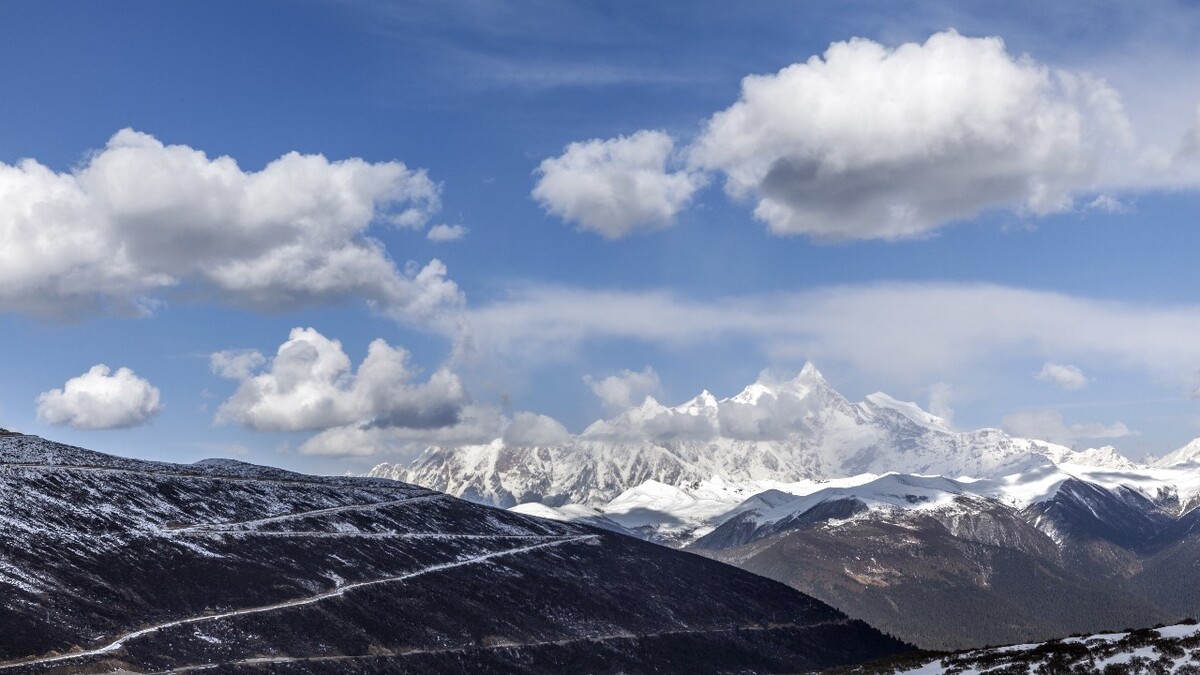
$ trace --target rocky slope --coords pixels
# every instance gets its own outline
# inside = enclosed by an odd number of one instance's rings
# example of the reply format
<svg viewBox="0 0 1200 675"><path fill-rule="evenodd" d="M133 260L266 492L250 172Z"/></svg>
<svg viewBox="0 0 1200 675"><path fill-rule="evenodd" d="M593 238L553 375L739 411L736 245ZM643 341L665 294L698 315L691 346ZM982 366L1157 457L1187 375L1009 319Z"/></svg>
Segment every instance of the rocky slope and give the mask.
<svg viewBox="0 0 1200 675"><path fill-rule="evenodd" d="M0 442L0 673L216 670L220 672L544 672L652 670L686 672L801 671L860 661L904 649L904 645L790 588L722 564L587 526L544 520L484 507L396 481L308 476L228 461L175 465L122 459L7 432Z"/></svg>
<svg viewBox="0 0 1200 675"><path fill-rule="evenodd" d="M768 491L744 501L726 519L690 545L690 549L786 583L924 648L951 649L1049 638L1075 632L1175 620L1200 613L1200 597L1190 580L1200 553L1199 510L1181 511L1176 493L1155 488L1172 474L1158 469L1155 481L1139 484L1127 474L1075 466L1078 476L1051 465L996 480L966 481L894 474L802 495ZM1191 476L1200 468L1185 464L1169 471Z"/></svg>

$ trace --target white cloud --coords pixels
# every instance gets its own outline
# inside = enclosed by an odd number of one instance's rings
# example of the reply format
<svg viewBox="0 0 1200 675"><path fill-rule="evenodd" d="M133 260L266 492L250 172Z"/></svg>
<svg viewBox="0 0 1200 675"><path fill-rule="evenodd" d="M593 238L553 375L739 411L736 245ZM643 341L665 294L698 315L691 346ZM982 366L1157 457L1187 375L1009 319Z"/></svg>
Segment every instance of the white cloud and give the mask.
<svg viewBox="0 0 1200 675"><path fill-rule="evenodd" d="M427 234L427 239L434 242L449 242L461 240L465 237L469 230L465 226L459 225L438 224L431 227Z"/></svg>
<svg viewBox="0 0 1200 675"><path fill-rule="evenodd" d="M452 425L439 428L416 429L362 425L348 425L329 428L308 439L297 449L303 455L352 456L387 455L403 457L411 457L430 445L448 446L487 443L500 436L506 421L497 408L491 406L467 405L462 408L458 422Z"/></svg>
<svg viewBox="0 0 1200 675"><path fill-rule="evenodd" d="M216 418L219 423L235 423L259 431L318 430L349 425L422 429L435 429L456 426L470 398L458 376L445 369L437 370L425 383L412 383L414 375L408 364L409 354L403 348L389 346L384 340L375 340L369 346L367 355L356 371L352 373L351 362L338 341L327 338L312 328L295 328L262 373L253 376L232 366L222 371L241 380L238 389L219 409ZM224 352L213 356L214 366L231 362Z"/></svg>
<svg viewBox="0 0 1200 675"><path fill-rule="evenodd" d="M1000 38L969 38L952 31L935 34L922 44L908 43L892 49L862 38L831 44L826 53L772 74L745 77L739 102L713 116L690 152L694 167L725 172L727 192L734 197L756 199L755 215L778 234L805 234L821 240L898 239L925 235L954 220L972 217L988 207L1009 207L1039 215L1071 208L1074 195L1098 181L1104 161L1131 145L1131 133L1118 96L1106 83L1086 75L1048 69L1026 57L1011 56Z"/></svg>
<svg viewBox="0 0 1200 675"><path fill-rule="evenodd" d="M594 422L580 436L584 438L635 441L649 440L662 441L708 439L717 436L717 425L707 416L690 414L662 406L652 398L647 398L637 407L622 412L613 418Z"/></svg>
<svg viewBox="0 0 1200 675"><path fill-rule="evenodd" d="M253 372L266 363L266 357L256 350L228 350L210 354L210 366L213 372L223 378L241 380L249 378Z"/></svg>
<svg viewBox="0 0 1200 675"><path fill-rule="evenodd" d="M1067 425L1058 411L1039 409L1019 411L1006 416L1002 419L1002 426L1006 432L1016 436L1048 441L1070 446L1080 439L1109 439L1126 437L1137 434L1120 421L1110 424L1092 423Z"/></svg>
<svg viewBox="0 0 1200 675"><path fill-rule="evenodd" d="M824 364L844 364L878 385L920 387L930 382L953 381L964 372L1001 368L1018 358L1067 358L1083 366L1141 370L1165 379L1182 380L1200 368L1200 306L1132 304L996 285L943 283L838 286L791 294L730 296L700 301L657 291L625 292L559 287L527 287L469 313L478 351L512 359L541 362L572 358L582 344L608 340L632 340L675 348L738 339L780 364L808 360Z"/></svg>
<svg viewBox="0 0 1200 675"><path fill-rule="evenodd" d="M61 389L53 389L39 395L37 399L37 413L39 418L52 425L68 425L77 429L106 429L134 427L145 423L161 409L160 391L128 368L120 368L113 374L105 364L94 365L86 374L69 379Z"/></svg>
<svg viewBox="0 0 1200 675"><path fill-rule="evenodd" d="M1083 207L1086 211L1098 211L1112 214L1123 213L1129 210L1128 206L1113 196L1108 194L1102 194L1097 196Z"/></svg>
<svg viewBox="0 0 1200 675"><path fill-rule="evenodd" d="M659 376L648 364L641 372L624 369L619 373L598 380L590 375L585 375L583 380L606 408L615 411L620 411L642 401L646 396L658 390L660 386Z"/></svg>
<svg viewBox="0 0 1200 675"><path fill-rule="evenodd" d="M702 175L684 170L673 172L666 170L675 143L666 133L658 131L639 131L631 136L605 140L595 139L568 145L561 156L544 160L537 170L539 179L531 195L550 213L610 239L616 239L630 234L669 227L697 189L705 183Z"/></svg>
<svg viewBox="0 0 1200 675"><path fill-rule="evenodd" d="M955 412L950 403L954 396L954 389L951 384L944 382L939 382L931 385L927 388L928 398L928 411L952 426Z"/></svg>
<svg viewBox="0 0 1200 675"><path fill-rule="evenodd" d="M380 242L365 234L376 222L402 228L420 228L439 207L439 185L399 162L369 163L358 158L331 162L322 156L288 153L256 172L243 171L231 157L212 158L186 145L166 145L149 135L125 128L70 172L58 173L30 158L9 166L0 162L0 309L54 316L76 316L80 313L144 313L161 302L167 289L178 288L234 305L269 309L361 297L396 319L431 320L431 308L460 305L462 298L438 261L401 273Z"/></svg>
<svg viewBox="0 0 1200 675"><path fill-rule="evenodd" d="M1034 374L1035 379L1051 383L1064 389L1073 391L1084 388L1090 381L1079 367L1072 365L1060 364L1048 361L1042 367L1040 371Z"/></svg>
<svg viewBox="0 0 1200 675"><path fill-rule="evenodd" d="M718 413L720 435L729 438L757 441L764 440L780 440L811 423L814 401L797 397L792 391L784 390L777 396L763 396L753 403L726 401L721 404ZM765 373L760 382L772 383Z"/></svg>
<svg viewBox="0 0 1200 675"><path fill-rule="evenodd" d="M325 430L305 441L299 448L300 454L343 457L356 456L369 456L388 453L392 445L386 435L380 429L351 426L341 426Z"/></svg>
<svg viewBox="0 0 1200 675"><path fill-rule="evenodd" d="M560 423L551 417L530 412L519 412L514 415L512 422L504 429L503 438L508 445L527 446L547 446L565 442L571 438L567 429Z"/></svg>
<svg viewBox="0 0 1200 675"><path fill-rule="evenodd" d="M1176 156L1177 160L1184 161L1194 159L1200 155L1200 105L1197 105L1192 122L1179 146Z"/></svg>

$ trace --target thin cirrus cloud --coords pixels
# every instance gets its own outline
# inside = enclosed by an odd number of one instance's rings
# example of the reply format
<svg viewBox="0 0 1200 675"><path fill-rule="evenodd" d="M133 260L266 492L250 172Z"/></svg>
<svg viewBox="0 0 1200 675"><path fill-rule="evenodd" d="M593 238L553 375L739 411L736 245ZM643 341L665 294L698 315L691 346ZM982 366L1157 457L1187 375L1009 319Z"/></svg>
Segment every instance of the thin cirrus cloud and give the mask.
<svg viewBox="0 0 1200 675"><path fill-rule="evenodd" d="M469 311L478 351L529 362L572 359L584 344L613 340L631 340L676 348L738 339L775 361L843 362L875 382L924 387L930 382L949 381L969 369L987 369L1014 359L1067 357L1078 363L1145 371L1163 379L1183 381L1200 368L1200 344L1190 337L1200 333L1200 307L1189 305L1143 306L1037 290L987 284L951 283L885 283L859 286L837 286L789 294L727 296L701 301L662 291L617 291L548 286L520 288L504 299Z"/></svg>
<svg viewBox="0 0 1200 675"><path fill-rule="evenodd" d="M701 174L683 169L671 171L666 168L674 150L674 140L662 131L640 131L635 134L606 140L596 139L570 144L559 157L545 159L537 168L538 179L531 195L550 213L609 239L666 228L674 223L675 218L705 181Z"/></svg>
<svg viewBox="0 0 1200 675"><path fill-rule="evenodd" d="M1114 179L1106 173L1130 156L1134 139L1118 93L1103 81L1085 73L1051 69L1025 56L1013 56L999 37L972 38L950 30L893 49L861 37L831 44L825 53L771 74L746 76L737 102L712 116L686 150L687 168L669 174L662 161L672 142L660 132L643 131L626 138L572 144L562 156L544 161L534 195L554 214L611 238L670 225L703 181L697 174L723 174L726 191L735 200L753 202L755 216L777 235L804 235L820 241L868 239L894 240L926 236L949 224L997 207L1037 216L1071 209L1078 195ZM631 164L605 149L634 144L633 139L658 149L636 164L643 186L679 185L677 199L648 199L649 191L613 179ZM613 204L616 193L629 204Z"/></svg>
<svg viewBox="0 0 1200 675"><path fill-rule="evenodd" d="M114 372L105 364L97 364L80 376L67 380L63 387L44 392L37 397L37 416L49 424L89 430L128 428L146 424L162 407L160 391L148 381L138 376L131 370L123 367Z"/></svg>
<svg viewBox="0 0 1200 675"><path fill-rule="evenodd" d="M440 206L439 187L423 173L398 162L370 163L357 158L331 162L322 156L287 153L257 172L245 172L231 157L212 157L185 145L166 145L148 134L123 129L71 171L59 174L32 158L0 166L0 309L61 317L90 313L146 314L159 304L168 290L174 288L257 310L361 298L393 318L421 322L436 321L445 308L461 305L462 297L440 261L400 271L379 241L366 234L375 224L418 230Z"/></svg>

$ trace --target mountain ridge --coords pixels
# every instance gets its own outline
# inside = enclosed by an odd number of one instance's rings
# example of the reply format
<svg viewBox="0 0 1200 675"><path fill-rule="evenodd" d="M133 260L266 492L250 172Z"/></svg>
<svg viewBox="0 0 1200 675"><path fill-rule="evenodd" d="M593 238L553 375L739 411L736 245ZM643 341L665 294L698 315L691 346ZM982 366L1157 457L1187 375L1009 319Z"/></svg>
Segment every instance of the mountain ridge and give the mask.
<svg viewBox="0 0 1200 675"><path fill-rule="evenodd" d="M486 444L455 447L430 446L408 466L380 463L366 475L398 479L442 490L475 501L506 507L530 501L554 507L572 503L596 507L651 479L676 486L717 477L734 482L828 480L867 473L880 474L890 472L984 478L1003 475L1044 458L1055 463L1093 464L1119 470L1139 467L1109 446L1079 451L1049 442L1013 437L994 427L960 432L917 405L877 392L854 404L846 400L810 362L792 380L778 381L763 377L732 397L717 399L707 390L681 405L668 407L651 397L611 418L597 421L569 440L555 445L529 446L506 444L501 438Z"/></svg>

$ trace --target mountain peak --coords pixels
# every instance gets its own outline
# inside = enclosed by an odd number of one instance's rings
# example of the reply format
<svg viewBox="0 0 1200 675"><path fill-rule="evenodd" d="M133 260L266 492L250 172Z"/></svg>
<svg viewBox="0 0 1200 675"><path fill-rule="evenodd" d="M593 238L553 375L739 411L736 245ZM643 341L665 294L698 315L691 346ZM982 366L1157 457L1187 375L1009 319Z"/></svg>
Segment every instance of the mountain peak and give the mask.
<svg viewBox="0 0 1200 675"><path fill-rule="evenodd" d="M1154 464L1157 466L1164 467L1191 462L1200 461L1200 438L1196 438L1186 444L1173 452L1163 457Z"/></svg>
<svg viewBox="0 0 1200 675"><path fill-rule="evenodd" d="M800 371L788 384L790 388L796 391L811 392L827 392L838 393L812 362L806 362L804 366Z"/></svg>
<svg viewBox="0 0 1200 675"><path fill-rule="evenodd" d="M650 395L646 395L639 407L644 408L655 408L661 405L654 397Z"/></svg>
<svg viewBox="0 0 1200 675"><path fill-rule="evenodd" d="M814 392L836 392L812 362L807 362L795 377L789 380L778 380L768 371L763 371L756 382L746 387L742 392L728 400L745 404L757 404L763 397L778 398L783 392L802 399Z"/></svg>
<svg viewBox="0 0 1200 675"><path fill-rule="evenodd" d="M707 410L711 410L715 411L718 407L718 401L712 393L705 389L694 398L676 407L675 411L690 414L700 414Z"/></svg>
<svg viewBox="0 0 1200 675"><path fill-rule="evenodd" d="M814 363L807 360L795 379L799 380L819 382L825 383L826 381L823 375L816 367Z"/></svg>
<svg viewBox="0 0 1200 675"><path fill-rule="evenodd" d="M740 403L753 405L758 403L765 395L775 399L778 395L776 385L762 380L765 378L760 378L760 380L748 386L735 396L728 400Z"/></svg>

